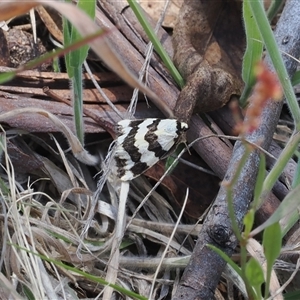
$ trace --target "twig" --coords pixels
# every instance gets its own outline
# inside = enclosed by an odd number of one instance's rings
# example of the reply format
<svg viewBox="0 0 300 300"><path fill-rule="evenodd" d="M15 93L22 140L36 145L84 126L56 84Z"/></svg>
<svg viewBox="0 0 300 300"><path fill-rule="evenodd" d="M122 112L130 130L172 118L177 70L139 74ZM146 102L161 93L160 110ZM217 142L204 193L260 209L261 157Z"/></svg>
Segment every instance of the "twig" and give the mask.
<svg viewBox="0 0 300 300"><path fill-rule="evenodd" d="M100 118L90 110L83 107L83 111L85 115L91 118L110 134L114 139L116 135L115 134L114 125ZM46 87L43 87L43 92L48 96L57 101L67 104L68 106L72 106L70 101L59 95L55 92L51 90L50 89L48 86L44 86Z"/></svg>
<svg viewBox="0 0 300 300"><path fill-rule="evenodd" d="M145 81L148 86L149 66L150 68L151 58L153 53L153 49L154 47L151 41L150 41L147 46L145 53L145 60L139 72L139 79L140 81L145 80ZM126 118L130 119L134 116L136 108L138 97L139 90L135 88L133 94L130 104L127 110L127 114ZM167 0L165 4L164 8L156 25L154 30L156 34L161 27L162 24L164 20L166 11L169 4L170 0Z"/></svg>
<svg viewBox="0 0 300 300"><path fill-rule="evenodd" d="M90 69L88 64L86 60L84 62L84 66L92 81L94 85L99 92L102 97L104 98L107 103L118 116L122 119L123 119L123 115L121 113L116 107L110 100L106 95L102 89L99 85L94 76L91 70Z"/></svg>

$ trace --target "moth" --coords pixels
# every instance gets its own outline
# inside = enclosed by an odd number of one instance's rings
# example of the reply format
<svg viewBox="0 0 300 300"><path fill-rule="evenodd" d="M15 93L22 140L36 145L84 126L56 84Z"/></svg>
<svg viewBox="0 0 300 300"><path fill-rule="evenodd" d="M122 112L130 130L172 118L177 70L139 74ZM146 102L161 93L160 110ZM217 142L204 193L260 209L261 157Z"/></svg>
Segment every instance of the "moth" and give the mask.
<svg viewBox="0 0 300 300"><path fill-rule="evenodd" d="M187 124L174 119L169 119L147 118L148 119L125 120L118 122L117 127L117 136L111 171L122 181L129 181L140 175L159 161L169 155L176 149L177 145L184 141L185 137L184 133L188 128Z"/></svg>

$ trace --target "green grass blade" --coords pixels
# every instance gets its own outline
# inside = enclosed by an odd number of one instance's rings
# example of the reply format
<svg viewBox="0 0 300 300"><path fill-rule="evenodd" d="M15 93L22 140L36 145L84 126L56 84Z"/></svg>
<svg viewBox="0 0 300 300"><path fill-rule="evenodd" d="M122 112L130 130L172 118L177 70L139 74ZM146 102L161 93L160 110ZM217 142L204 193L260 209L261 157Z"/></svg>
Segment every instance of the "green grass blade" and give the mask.
<svg viewBox="0 0 300 300"><path fill-rule="evenodd" d="M292 86L294 86L300 83L300 71L297 71L293 76L291 82L292 80Z"/></svg>
<svg viewBox="0 0 300 300"><path fill-rule="evenodd" d="M71 81L73 103L74 119L76 131L76 134L81 143L84 144L84 133L83 110L83 92L82 69L82 65L88 54L89 45L83 45L82 47L73 51L68 53L65 58L66 66L69 77ZM81 36L73 25L69 21L64 18L63 26L64 40L64 45L67 46L81 39ZM94 19L95 15L96 4L95 0L89 1L83 0L79 0L77 4L79 8L87 13L90 17Z"/></svg>
<svg viewBox="0 0 300 300"><path fill-rule="evenodd" d="M0 84L2 84L11 80L16 76L16 72L14 71L12 71L10 72L1 73L0 76Z"/></svg>
<svg viewBox="0 0 300 300"><path fill-rule="evenodd" d="M228 256L223 251L216 247L212 245L208 244L207 247L211 248L213 250L227 263L231 266L240 277L244 280L248 294L250 299L255 299L254 297L255 293L253 287L249 285L247 281L248 281L247 278L243 277L243 273L241 269L238 265L234 263L232 259Z"/></svg>
<svg viewBox="0 0 300 300"><path fill-rule="evenodd" d="M206 246L208 247L214 251L227 263L231 266L240 277L242 277L242 272L239 266L236 264L234 262L230 257L221 250L213 245L209 244Z"/></svg>
<svg viewBox="0 0 300 300"><path fill-rule="evenodd" d="M276 259L277 259L280 254L282 244L281 229L279 223L280 222L277 222L270 226L265 229L263 235L263 246L264 252L267 262L267 266L265 290L265 298L267 298L269 291L270 282L272 269Z"/></svg>
<svg viewBox="0 0 300 300"><path fill-rule="evenodd" d="M300 183L300 160L298 155L298 158L297 167L295 171L293 180L292 184L292 188L293 188L297 187Z"/></svg>
<svg viewBox="0 0 300 300"><path fill-rule="evenodd" d="M262 224L256 228L251 232L251 236L255 235L263 230L269 226L273 225L273 224L278 222L283 218L294 211L298 211L297 210L299 206L299 201L300 185L299 185L291 191L289 193L280 204L279 206L273 214Z"/></svg>
<svg viewBox="0 0 300 300"><path fill-rule="evenodd" d="M174 65L172 61L164 49L151 26L147 20L143 12L138 3L134 0L127 0L130 6L140 23L143 28L149 39L152 43L155 50L158 54L170 72L173 78L181 89L184 85L184 81L180 74Z"/></svg>
<svg viewBox="0 0 300 300"><path fill-rule="evenodd" d="M285 1L281 0L272 0L267 12L268 19L271 21L277 14L281 8Z"/></svg>
<svg viewBox="0 0 300 300"><path fill-rule="evenodd" d="M254 289L256 291L257 299L262 299L261 294L261 287L265 280L264 279L264 274L262 268L260 264L257 260L252 257L251 257L247 263L245 267L245 274L249 282L249 283Z"/></svg>
<svg viewBox="0 0 300 300"><path fill-rule="evenodd" d="M83 110L83 101L82 97L83 93L82 70L81 66L77 66L79 67L73 69L73 76L71 79L72 84L73 100L74 122L75 122L76 134L79 140L83 145L84 143L84 131Z"/></svg>
<svg viewBox="0 0 300 300"><path fill-rule="evenodd" d="M25 296L26 294L26 299L29 300L36 300L36 297L35 299L34 295L30 289L26 284L22 284L23 289Z"/></svg>
<svg viewBox="0 0 300 300"><path fill-rule="evenodd" d="M265 156L264 154L260 154L260 158L259 167L257 178L255 186L254 195L254 199L251 205L254 209L255 210L259 208L259 202L261 194L262 193L264 180L266 176L266 161Z"/></svg>
<svg viewBox="0 0 300 300"><path fill-rule="evenodd" d="M64 43L64 47L68 47L72 42L71 34L72 30L72 24L65 18L63 18L63 29ZM65 55L65 63L67 71L69 78L72 78L73 76L73 69L71 66L71 60L70 62L71 57L68 52Z"/></svg>
<svg viewBox="0 0 300 300"><path fill-rule="evenodd" d="M43 260L54 264L60 267L73 272L82 276L92 281L104 286L109 286L113 288L117 291L134 299L143 300L148 300L147 298L140 295L134 292L128 290L122 287L115 284L112 284L97 276L89 274L74 267L72 267L59 261L50 258L40 254L27 249L18 245L14 244L10 244L10 245L15 247L16 248L28 252L26 253L30 253L39 257Z"/></svg>
<svg viewBox="0 0 300 300"><path fill-rule="evenodd" d="M245 86L242 94L240 98L240 106L245 107L247 103L246 102L248 98L253 86L255 82L254 67L255 63L256 63L262 58L263 48L262 38L259 30L254 18L248 1L243 1L243 18L245 27L246 39L246 50L243 58L242 75L243 81L245 82Z"/></svg>
<svg viewBox="0 0 300 300"><path fill-rule="evenodd" d="M254 222L255 218L255 211L252 207L246 214L244 218L243 217L244 230L244 234L243 234L245 238L247 238L253 227Z"/></svg>

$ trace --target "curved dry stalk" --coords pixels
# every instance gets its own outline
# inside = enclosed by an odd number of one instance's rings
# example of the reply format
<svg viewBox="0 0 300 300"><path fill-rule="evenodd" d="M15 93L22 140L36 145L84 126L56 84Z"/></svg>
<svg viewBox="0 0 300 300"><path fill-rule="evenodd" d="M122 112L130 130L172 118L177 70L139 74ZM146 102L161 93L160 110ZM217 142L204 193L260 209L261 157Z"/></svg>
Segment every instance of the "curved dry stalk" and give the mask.
<svg viewBox="0 0 300 300"><path fill-rule="evenodd" d="M62 123L56 116L50 113L45 110L37 108L24 108L20 109L17 109L0 115L0 122L5 122L6 119L12 118L20 114L31 113L36 113L41 115L47 118L53 122L61 132L65 135L73 153L76 158L82 162L88 165L93 165L97 164L98 160L95 156L90 155L83 147L78 139L67 126Z"/></svg>
<svg viewBox="0 0 300 300"><path fill-rule="evenodd" d="M266 259L264 255L263 247L254 239L250 238L252 239L249 239L246 247L251 256L255 258L260 264L261 265L266 277L267 264ZM280 284L276 274L274 270L272 270L271 275L269 291L271 296L275 294L280 288ZM283 295L276 295L276 299L281 300L283 300Z"/></svg>

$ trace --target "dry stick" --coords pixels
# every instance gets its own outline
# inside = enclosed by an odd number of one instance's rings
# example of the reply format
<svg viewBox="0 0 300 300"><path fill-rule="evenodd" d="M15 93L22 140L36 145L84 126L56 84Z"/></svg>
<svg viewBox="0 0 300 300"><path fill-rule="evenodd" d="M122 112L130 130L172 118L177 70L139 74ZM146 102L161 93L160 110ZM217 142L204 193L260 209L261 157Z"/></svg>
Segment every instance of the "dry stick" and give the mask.
<svg viewBox="0 0 300 300"><path fill-rule="evenodd" d="M123 119L123 115L121 113L112 102L104 92L96 80L95 77L92 72L86 60L84 62L84 66L91 80L96 88L100 94L105 100L106 102L111 108L120 118L121 119Z"/></svg>
<svg viewBox="0 0 300 300"><path fill-rule="evenodd" d="M54 123L57 128L63 133L67 140L75 157L82 162L88 165L96 165L98 162L98 158L89 154L84 148L77 138L73 133L59 118L45 110L37 108L31 107L25 107L27 108L16 109L7 112L0 115L0 122L4 122L8 119L19 115L28 113L33 114L35 113L43 116L47 118Z"/></svg>
<svg viewBox="0 0 300 300"><path fill-rule="evenodd" d="M130 70L137 74L141 69L144 58L140 51L142 52L145 47L144 41L132 32L132 28L125 22L125 16L132 11L128 9L128 5L124 2L120 1L106 0L108 1L98 1L98 6L96 12L96 23L102 28L109 29L110 33L107 38L114 49L121 57ZM157 96L160 100L161 103L154 103L163 113L167 117L173 116L173 112L170 112L175 105L175 101L178 95L178 89L170 83L169 79L165 71L157 61L155 63L155 68L150 66L148 74L148 79L149 87ZM130 16L129 23L131 24L136 24L136 19L133 14L132 19ZM111 19L114 22L121 31L117 30L115 25L113 25ZM166 31L163 36L159 34L163 39L166 39ZM106 18L109 13L110 19ZM127 40L128 37L130 41Z"/></svg>
<svg viewBox="0 0 300 300"><path fill-rule="evenodd" d="M97 123L104 129L114 138L116 137L115 131L114 129L114 125L106 121L101 119L100 117L95 114L90 110L83 107L83 110L84 114L92 119ZM71 101L68 100L63 97L62 97L55 92L51 90L50 89L48 86L44 86L46 87L43 87L43 92L47 95L55 100L66 104L71 107L72 107Z"/></svg>
<svg viewBox="0 0 300 300"><path fill-rule="evenodd" d="M226 263L220 256L206 246L207 244L211 244L219 248L231 257L237 244L236 238L231 228L231 222L228 215L227 202L227 191L225 187L221 186L213 208L207 217L200 233L190 261L182 277L176 293L172 300L183 299L187 300L198 299L213 299L215 290ZM275 36L280 47L280 51L290 53L292 56L299 57L300 52L299 45L300 22L298 17L289 18L291 15L296 16L300 16L300 3L297 1L287 1L285 8L275 30ZM233 191L233 203L236 215L236 219L241 229L243 218L248 208L252 198L259 161L259 151L254 151L249 156ZM278 120L282 105L282 102L277 102L269 101L262 113L262 122L260 128L245 138L255 143L259 140L263 139L261 146L267 150L269 146ZM243 156L245 152L245 146L240 142L236 142L228 170L225 176L225 180L230 181L235 172L237 163ZM291 58L284 56L284 60L290 76L295 72L297 63ZM291 37L289 43L280 43L286 36ZM266 62L271 66L270 59L267 57Z"/></svg>
<svg viewBox="0 0 300 300"><path fill-rule="evenodd" d="M144 81L147 86L148 84L148 80L149 72L148 72L153 55L153 51L154 47L151 41L147 45L145 53L145 60L139 72L139 79L142 83ZM138 100L138 96L139 90L135 87L133 94L130 104L127 110L127 118L132 119L135 113ZM170 1L171 0L167 0L164 6L164 8L155 27L154 31L156 35L158 31L161 27L165 17L166 11L169 5Z"/></svg>

